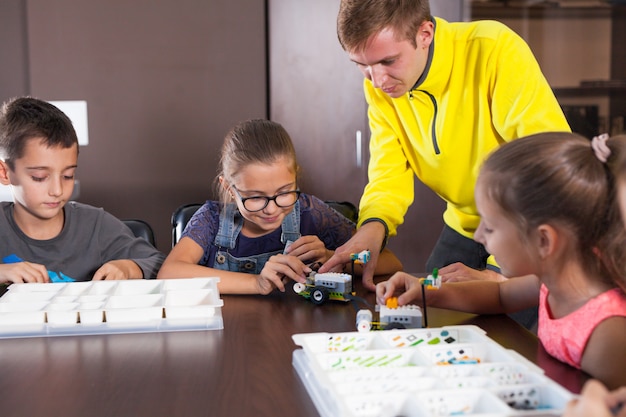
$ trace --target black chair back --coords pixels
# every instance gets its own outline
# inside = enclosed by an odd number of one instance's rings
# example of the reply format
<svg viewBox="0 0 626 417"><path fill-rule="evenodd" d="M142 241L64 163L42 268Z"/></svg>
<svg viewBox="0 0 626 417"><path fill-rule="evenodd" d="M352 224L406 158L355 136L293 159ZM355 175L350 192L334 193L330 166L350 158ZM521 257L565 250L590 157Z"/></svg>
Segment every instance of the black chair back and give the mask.
<svg viewBox="0 0 626 417"><path fill-rule="evenodd" d="M338 202L340 201L325 201L325 203L348 219L355 223L357 222L358 218L358 209L355 205L350 202L346 201Z"/></svg>
<svg viewBox="0 0 626 417"><path fill-rule="evenodd" d="M155 238L153 230L151 226L145 221L137 219L130 219L126 220L121 221L128 226L136 237L142 238L149 242L152 246L156 246Z"/></svg>
<svg viewBox="0 0 626 417"><path fill-rule="evenodd" d="M185 227L191 218L195 213L202 205L198 203L192 203L183 205L177 208L172 215L171 219L172 229L172 247L179 241L181 237Z"/></svg>

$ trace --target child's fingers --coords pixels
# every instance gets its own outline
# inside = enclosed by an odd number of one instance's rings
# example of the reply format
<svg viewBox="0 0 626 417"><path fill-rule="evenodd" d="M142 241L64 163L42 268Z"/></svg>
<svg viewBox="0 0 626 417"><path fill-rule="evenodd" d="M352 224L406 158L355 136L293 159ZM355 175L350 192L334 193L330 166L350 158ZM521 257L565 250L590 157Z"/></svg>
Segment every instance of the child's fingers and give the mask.
<svg viewBox="0 0 626 417"><path fill-rule="evenodd" d="M271 282L271 284L282 292L284 292L285 284L288 280L291 280L302 283L306 281L306 274L312 270L295 257L281 254L282 255L275 255L270 258L261 272L261 277L265 280Z"/></svg>
<svg viewBox="0 0 626 417"><path fill-rule="evenodd" d="M12 264L4 264L6 272L3 275L7 278L2 281L5 281L19 283L35 283L33 282L42 283L49 282L49 278L47 270L43 265L27 262L19 262Z"/></svg>
<svg viewBox="0 0 626 417"><path fill-rule="evenodd" d="M321 259L326 255L326 248L323 242L316 236L307 235L301 237L292 244L290 246L287 252L287 254L297 257L303 261L307 261Z"/></svg>

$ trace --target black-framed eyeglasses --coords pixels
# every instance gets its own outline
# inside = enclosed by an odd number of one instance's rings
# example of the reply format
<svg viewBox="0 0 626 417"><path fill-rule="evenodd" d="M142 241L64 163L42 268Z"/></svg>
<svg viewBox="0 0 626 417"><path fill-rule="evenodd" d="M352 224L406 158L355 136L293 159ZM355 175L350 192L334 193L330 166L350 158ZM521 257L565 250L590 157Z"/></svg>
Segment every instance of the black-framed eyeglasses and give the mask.
<svg viewBox="0 0 626 417"><path fill-rule="evenodd" d="M274 201L277 206L281 208L287 208L293 206L297 201L301 193L301 190L295 190L278 193L272 197L262 196L242 197L236 187L232 186L245 209L250 212L257 212L266 208L270 201Z"/></svg>

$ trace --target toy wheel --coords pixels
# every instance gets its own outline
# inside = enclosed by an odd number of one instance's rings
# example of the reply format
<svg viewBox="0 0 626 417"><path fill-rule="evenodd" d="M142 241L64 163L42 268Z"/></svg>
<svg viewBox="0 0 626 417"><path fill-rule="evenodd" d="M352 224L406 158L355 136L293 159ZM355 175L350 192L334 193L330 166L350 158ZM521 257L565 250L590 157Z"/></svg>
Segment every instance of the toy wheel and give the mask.
<svg viewBox="0 0 626 417"><path fill-rule="evenodd" d="M371 329L371 322L370 322L367 320L362 320L357 323L357 331L360 332L369 332Z"/></svg>
<svg viewBox="0 0 626 417"><path fill-rule="evenodd" d="M328 292L325 288L316 287L311 293L310 298L313 303L317 305L320 305L324 303L328 300L329 296Z"/></svg>
<svg viewBox="0 0 626 417"><path fill-rule="evenodd" d="M293 289L296 294L300 294L306 287L304 284L296 282L293 286Z"/></svg>

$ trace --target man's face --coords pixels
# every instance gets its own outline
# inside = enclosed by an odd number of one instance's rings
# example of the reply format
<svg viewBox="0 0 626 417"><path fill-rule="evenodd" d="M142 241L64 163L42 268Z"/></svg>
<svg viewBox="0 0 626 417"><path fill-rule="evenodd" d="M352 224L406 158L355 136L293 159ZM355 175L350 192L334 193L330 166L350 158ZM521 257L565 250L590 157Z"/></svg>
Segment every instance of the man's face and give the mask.
<svg viewBox="0 0 626 417"><path fill-rule="evenodd" d="M413 86L423 72L427 63L429 47L434 33L432 22L424 22L416 35L416 46L408 40L400 40L395 35L392 29L385 29L369 37L364 50L349 52L350 59L355 62L365 77L371 81L374 87L380 89L392 98L397 98L407 93Z"/></svg>

